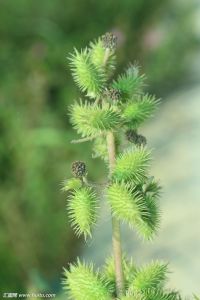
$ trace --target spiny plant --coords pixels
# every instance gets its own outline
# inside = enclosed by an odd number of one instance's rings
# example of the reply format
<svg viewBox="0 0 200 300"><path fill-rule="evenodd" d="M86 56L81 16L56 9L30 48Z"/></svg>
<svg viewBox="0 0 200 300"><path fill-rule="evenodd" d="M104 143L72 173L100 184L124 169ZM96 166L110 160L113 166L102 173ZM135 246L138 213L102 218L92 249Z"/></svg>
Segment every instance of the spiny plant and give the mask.
<svg viewBox="0 0 200 300"><path fill-rule="evenodd" d="M159 103L155 96L147 94L143 91L145 76L140 74L138 66L130 64L123 74L113 80L113 75L116 64L116 38L112 33L108 33L91 43L87 48L80 51L76 49L69 59L73 78L80 89L84 94L83 98L75 103L70 108L70 116L72 125L82 137L71 142L78 143L89 141L93 142L93 156L102 158L108 167L108 177L104 188L105 196L111 208L113 253L106 261L102 269L95 269L94 265L78 260L76 264L71 264L69 269L64 269L63 287L68 291L70 299L79 300L109 300L113 299L130 300L179 300L182 296L176 291L171 291L165 288L165 284L168 273L168 264L156 261L142 267L136 266L132 259L128 259L122 252L120 227L120 223L126 223L137 232L138 236L145 240L152 240L159 228L160 220L160 212L158 202L161 188L158 181L148 173L151 160L151 152L146 146L146 138L139 133L140 127L146 120L153 116L158 107ZM69 193L67 208L71 224L78 236L83 235L86 239L92 236L92 230L97 221L98 211L100 200L94 184L89 182L85 163L81 161L75 161L72 165L72 171L73 177L64 182L63 190Z"/></svg>

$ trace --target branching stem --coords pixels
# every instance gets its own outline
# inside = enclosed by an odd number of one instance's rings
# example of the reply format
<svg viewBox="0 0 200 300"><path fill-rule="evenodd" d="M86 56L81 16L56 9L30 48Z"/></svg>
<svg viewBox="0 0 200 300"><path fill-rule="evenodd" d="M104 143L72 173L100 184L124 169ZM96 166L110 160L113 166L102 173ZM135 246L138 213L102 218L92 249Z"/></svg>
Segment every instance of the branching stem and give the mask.
<svg viewBox="0 0 200 300"><path fill-rule="evenodd" d="M97 137L95 136L91 137L88 137L75 140L72 140L71 143L74 144L81 143L89 141L91 141Z"/></svg>
<svg viewBox="0 0 200 300"><path fill-rule="evenodd" d="M121 241L120 224L118 220L113 216L112 217L112 237L113 249L115 265L116 285L117 293L117 297L123 295L124 291L124 279L122 261L122 252ZM108 132L107 137L107 144L109 160L109 171L111 176L115 163L115 158L116 154L115 147L115 142L114 135L112 132Z"/></svg>

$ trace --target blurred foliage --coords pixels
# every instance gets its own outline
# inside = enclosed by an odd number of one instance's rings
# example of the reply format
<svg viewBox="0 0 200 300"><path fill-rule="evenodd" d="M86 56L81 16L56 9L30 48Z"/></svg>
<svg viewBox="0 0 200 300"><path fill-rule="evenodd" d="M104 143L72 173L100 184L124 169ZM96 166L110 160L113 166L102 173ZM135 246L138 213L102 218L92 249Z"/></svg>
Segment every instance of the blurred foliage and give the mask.
<svg viewBox="0 0 200 300"><path fill-rule="evenodd" d="M70 140L75 137L68 122L67 107L79 94L75 89L68 69L66 57L75 44L80 49L90 40L111 29L117 34L119 41L119 63L121 67L124 62L138 60L149 77L150 89L159 93L167 92L186 76L189 62L187 55L196 48L196 40L192 30L192 4L185 5L183 1L137 0L110 1L52 0L35 1L31 0L0 0L0 35L1 39L0 56L0 218L0 266L1 290L6 292L10 290L23 291L31 285L38 286L38 280L45 281L55 289L54 283L59 281L62 266L72 259L78 250L77 242L67 224L65 210L65 199L60 190L60 182L69 176L70 164L76 158L86 161L91 179L99 178L104 170L99 161L90 161L90 149L88 143L79 146L70 144Z"/></svg>

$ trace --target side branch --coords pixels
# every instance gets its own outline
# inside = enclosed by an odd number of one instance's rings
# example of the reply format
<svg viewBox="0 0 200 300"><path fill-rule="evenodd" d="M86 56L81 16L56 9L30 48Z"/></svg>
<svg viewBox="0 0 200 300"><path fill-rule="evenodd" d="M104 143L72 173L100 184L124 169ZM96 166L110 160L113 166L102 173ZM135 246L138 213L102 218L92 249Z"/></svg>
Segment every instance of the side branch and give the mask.
<svg viewBox="0 0 200 300"><path fill-rule="evenodd" d="M84 142L91 141L95 138L96 138L96 136L94 137L88 137L75 140L72 140L71 142L72 144L83 143Z"/></svg>

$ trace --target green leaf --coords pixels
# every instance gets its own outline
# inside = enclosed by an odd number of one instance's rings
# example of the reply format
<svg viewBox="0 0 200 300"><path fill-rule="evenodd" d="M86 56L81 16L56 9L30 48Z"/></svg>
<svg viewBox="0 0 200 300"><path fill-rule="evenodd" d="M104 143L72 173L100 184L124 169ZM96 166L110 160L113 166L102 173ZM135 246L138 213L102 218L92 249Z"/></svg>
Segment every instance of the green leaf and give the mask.
<svg viewBox="0 0 200 300"><path fill-rule="evenodd" d="M125 74L120 75L116 81L114 81L112 86L117 89L127 98L132 98L133 95L141 94L144 84L145 76L143 75L139 75L139 70L138 66L131 65L126 71Z"/></svg>
<svg viewBox="0 0 200 300"><path fill-rule="evenodd" d="M119 114L114 107L110 106L105 106L101 107L97 105L87 103L87 102L83 104L82 101L80 104L76 103L71 107L71 112L70 110L71 118L71 122L74 127L77 131L80 134L84 137L95 136L101 134L101 133L115 128L120 122L120 116Z"/></svg>
<svg viewBox="0 0 200 300"><path fill-rule="evenodd" d="M98 68L102 68L107 77L109 77L113 72L115 68L116 62L116 57L113 49L108 52L103 45L103 43L101 39L99 39L96 41L91 43L90 46L90 55L92 63ZM105 62L105 58L107 58L106 60L106 64Z"/></svg>
<svg viewBox="0 0 200 300"><path fill-rule="evenodd" d="M92 264L88 265L84 263L81 263L78 259L78 264L70 266L70 271L64 269L64 277L63 281L64 289L68 290L70 295L70 299L81 300L112 300L112 299L105 283L101 278L98 271L94 272L94 268Z"/></svg>
<svg viewBox="0 0 200 300"><path fill-rule="evenodd" d="M152 263L140 269L138 269L132 282L131 284L130 282L129 289L132 291L137 291L142 292L147 291L150 289L157 289L161 287L166 279L167 269L167 264L165 264L158 262L152 262Z"/></svg>
<svg viewBox="0 0 200 300"><path fill-rule="evenodd" d="M147 94L146 95L139 97L133 102L134 101L129 101L128 103L124 105L124 108L122 113L125 121L129 127L136 128L149 118L152 117L158 106L159 102L154 96L151 96Z"/></svg>
<svg viewBox="0 0 200 300"><path fill-rule="evenodd" d="M130 180L137 184L145 180L145 178L146 178L150 160L150 152L145 149L146 148L140 147L141 148L136 147L138 148L131 148L122 154L116 159L116 163L112 176L113 179L120 181L128 181Z"/></svg>
<svg viewBox="0 0 200 300"><path fill-rule="evenodd" d="M100 95L101 92L104 86L106 78L103 69L97 68L92 62L90 58L90 53L86 47L86 49L80 52L79 52L75 49L73 55L72 53L69 59L70 59L70 64L72 72L72 75L76 83L83 92L87 92L87 96L94 98Z"/></svg>
<svg viewBox="0 0 200 300"><path fill-rule="evenodd" d="M91 238L91 229L96 222L97 216L97 198L95 193L91 187L82 187L81 189L75 190L73 194L71 194L69 198L69 202L67 207L69 215L69 218L74 229L77 235L80 236L82 233L86 239L89 235Z"/></svg>

